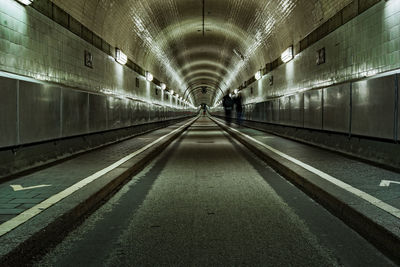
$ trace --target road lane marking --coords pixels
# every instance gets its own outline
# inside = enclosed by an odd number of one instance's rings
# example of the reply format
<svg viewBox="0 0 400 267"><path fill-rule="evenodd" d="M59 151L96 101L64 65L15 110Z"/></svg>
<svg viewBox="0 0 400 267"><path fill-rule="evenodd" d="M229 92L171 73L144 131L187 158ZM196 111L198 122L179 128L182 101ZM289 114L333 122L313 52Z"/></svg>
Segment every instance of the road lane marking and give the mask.
<svg viewBox="0 0 400 267"><path fill-rule="evenodd" d="M34 186L24 187L20 185L10 185L10 186L14 191L18 191L29 190L39 188L51 186L52 185L38 185Z"/></svg>
<svg viewBox="0 0 400 267"><path fill-rule="evenodd" d="M0 236L2 236L40 213L44 210L55 204L80 189L121 165L134 157L148 149L169 136L177 132L193 123L193 122L199 118L197 116L196 118L178 128L167 134L161 137L149 144L122 158L116 162L101 170L87 177L64 190L52 196L31 208L25 211L13 218L7 221L0 225Z"/></svg>
<svg viewBox="0 0 400 267"><path fill-rule="evenodd" d="M231 127L224 125L235 132L242 136L247 138L280 156L292 162L313 173L328 181L345 190L357 196L375 206L379 208L400 219L400 210L367 193L360 190L342 181L319 170L303 162L280 151L257 140L252 137L237 130ZM223 124L222 123L218 121L219 124Z"/></svg>
<svg viewBox="0 0 400 267"><path fill-rule="evenodd" d="M400 184L400 182L396 181L386 180L382 180L379 186L384 187L389 187L391 183L392 184Z"/></svg>

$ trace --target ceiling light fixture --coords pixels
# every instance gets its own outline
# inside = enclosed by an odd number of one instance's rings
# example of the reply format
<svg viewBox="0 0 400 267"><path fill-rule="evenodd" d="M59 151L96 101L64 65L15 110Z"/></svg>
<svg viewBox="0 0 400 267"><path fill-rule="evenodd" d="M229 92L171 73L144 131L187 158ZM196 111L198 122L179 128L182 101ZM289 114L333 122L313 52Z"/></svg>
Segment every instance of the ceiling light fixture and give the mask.
<svg viewBox="0 0 400 267"><path fill-rule="evenodd" d="M285 63L293 59L293 46L288 47L284 52L283 52L281 56L281 60Z"/></svg>

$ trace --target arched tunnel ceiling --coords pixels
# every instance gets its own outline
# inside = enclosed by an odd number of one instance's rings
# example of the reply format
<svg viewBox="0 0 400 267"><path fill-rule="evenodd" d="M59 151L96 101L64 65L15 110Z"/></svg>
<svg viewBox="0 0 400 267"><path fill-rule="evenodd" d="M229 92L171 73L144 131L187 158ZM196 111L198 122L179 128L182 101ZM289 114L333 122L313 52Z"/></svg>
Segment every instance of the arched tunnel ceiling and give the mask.
<svg viewBox="0 0 400 267"><path fill-rule="evenodd" d="M195 89L201 80L202 85L209 88L205 94L198 90L190 90L195 105L202 103L212 104L216 90L234 88L250 77L267 63L275 59L289 46L296 43L352 1L350 0L188 0L51 0L115 47L121 48L130 58L181 95L188 89ZM204 6L204 32L203 29L203 4Z"/></svg>

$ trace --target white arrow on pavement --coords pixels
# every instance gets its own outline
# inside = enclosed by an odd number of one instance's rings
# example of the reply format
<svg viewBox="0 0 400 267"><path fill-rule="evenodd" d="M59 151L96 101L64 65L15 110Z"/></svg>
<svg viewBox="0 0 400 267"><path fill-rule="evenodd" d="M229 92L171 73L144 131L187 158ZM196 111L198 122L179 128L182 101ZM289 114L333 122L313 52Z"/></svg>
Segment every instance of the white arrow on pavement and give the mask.
<svg viewBox="0 0 400 267"><path fill-rule="evenodd" d="M389 187L391 183L392 184L400 184L400 182L396 181L384 180L382 180L380 184L381 187Z"/></svg>
<svg viewBox="0 0 400 267"><path fill-rule="evenodd" d="M18 191L27 190L38 188L52 186L50 185L40 185L27 187L23 187L20 185L10 185L14 191Z"/></svg>

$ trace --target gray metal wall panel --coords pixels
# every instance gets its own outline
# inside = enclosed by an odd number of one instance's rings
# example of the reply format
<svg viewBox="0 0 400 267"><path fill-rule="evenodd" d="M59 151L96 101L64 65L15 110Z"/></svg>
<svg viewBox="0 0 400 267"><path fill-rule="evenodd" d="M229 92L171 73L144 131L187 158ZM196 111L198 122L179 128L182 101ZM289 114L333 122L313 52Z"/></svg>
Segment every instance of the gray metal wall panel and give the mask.
<svg viewBox="0 0 400 267"><path fill-rule="evenodd" d="M350 84L343 84L324 89L323 122L323 129L327 130L347 133L349 131L350 101Z"/></svg>
<svg viewBox="0 0 400 267"><path fill-rule="evenodd" d="M247 118L248 110L248 105L244 105L243 109L243 113L242 118L245 120L249 118Z"/></svg>
<svg viewBox="0 0 400 267"><path fill-rule="evenodd" d="M322 98L323 90L321 89L322 90L317 90L309 91L304 93L304 127L308 128L317 129L322 129Z"/></svg>
<svg viewBox="0 0 400 267"><path fill-rule="evenodd" d="M139 103L136 101L132 101L130 105L131 113L131 125L136 125L140 122L138 122L138 117Z"/></svg>
<svg viewBox="0 0 400 267"><path fill-rule="evenodd" d="M302 93L298 93L300 94L293 95L289 97L290 101L290 125L301 127L303 127L303 119L304 99L304 94Z"/></svg>
<svg viewBox="0 0 400 267"><path fill-rule="evenodd" d="M138 112L137 114L138 120L137 120L139 124L145 123L147 119L148 115L147 113L146 104L141 102L138 102Z"/></svg>
<svg viewBox="0 0 400 267"><path fill-rule="evenodd" d="M255 104L251 103L253 104L249 104L248 107L248 119L250 120L254 120L254 112Z"/></svg>
<svg viewBox="0 0 400 267"><path fill-rule="evenodd" d="M257 114L259 122L260 121L265 121L265 102L259 102L257 106L258 112Z"/></svg>
<svg viewBox="0 0 400 267"><path fill-rule="evenodd" d="M279 116L279 123L281 124L290 125L290 98L288 97L282 97L278 100L280 101Z"/></svg>
<svg viewBox="0 0 400 267"><path fill-rule="evenodd" d="M91 132L95 132L105 130L107 129L107 100L105 96L93 94L89 94L89 131Z"/></svg>
<svg viewBox="0 0 400 267"><path fill-rule="evenodd" d="M131 125L131 121L130 104L131 100L127 99L122 99L121 102L121 125L124 127L129 126Z"/></svg>
<svg viewBox="0 0 400 267"><path fill-rule="evenodd" d="M397 122L397 140L400 140L400 74L397 74L397 78L398 84L397 83L398 102L398 106L397 117L398 115Z"/></svg>
<svg viewBox="0 0 400 267"><path fill-rule="evenodd" d="M263 121L264 119L264 102L259 102L261 103L257 103L255 108L256 110L255 114L256 116L256 120L259 121Z"/></svg>
<svg viewBox="0 0 400 267"><path fill-rule="evenodd" d="M156 110L157 106L150 107L150 104L149 107L149 120L151 121L155 121L156 115Z"/></svg>
<svg viewBox="0 0 400 267"><path fill-rule="evenodd" d="M77 91L65 88L61 88L62 98L62 135L64 137L73 135L84 134L88 132L88 127L89 113L88 115L89 108L88 97L88 93L84 92Z"/></svg>
<svg viewBox="0 0 400 267"><path fill-rule="evenodd" d="M245 104L245 109L243 117L244 119L249 120L251 119L251 113L252 111L251 104L247 104L246 106Z"/></svg>
<svg viewBox="0 0 400 267"><path fill-rule="evenodd" d="M270 123L271 121L272 123L273 115L272 117L273 111L273 101L269 101L265 102L265 121Z"/></svg>
<svg viewBox="0 0 400 267"><path fill-rule="evenodd" d="M395 104L395 75L378 78L353 83L352 96L353 109L352 116L352 133L360 135L392 139L394 138L394 126Z"/></svg>
<svg viewBox="0 0 400 267"><path fill-rule="evenodd" d="M123 126L121 119L122 107L122 99L117 98L113 97L107 97L107 102L108 122L108 129L112 129L119 128Z"/></svg>
<svg viewBox="0 0 400 267"><path fill-rule="evenodd" d="M52 139L60 137L60 102L61 88L54 86L41 84L24 81L20 81L19 101L20 131L20 140L22 144Z"/></svg>
<svg viewBox="0 0 400 267"><path fill-rule="evenodd" d="M13 79L4 78L0 77L0 133L0 147L12 146L17 144L17 85L18 81Z"/></svg>
<svg viewBox="0 0 400 267"><path fill-rule="evenodd" d="M279 122L279 117L280 109L279 111L280 100L278 99L276 99L271 101L272 103L272 122L277 123Z"/></svg>
<svg viewBox="0 0 400 267"><path fill-rule="evenodd" d="M267 111L266 113L267 109L267 102L263 102L261 117L261 119L264 123L267 119Z"/></svg>

